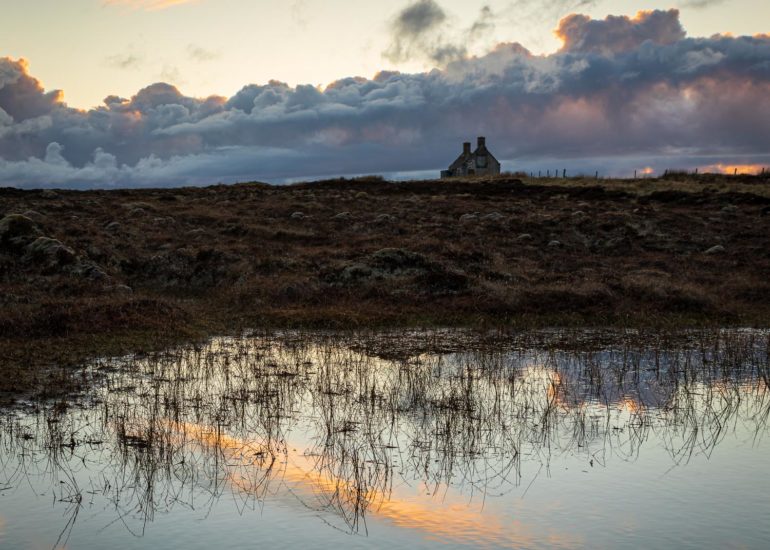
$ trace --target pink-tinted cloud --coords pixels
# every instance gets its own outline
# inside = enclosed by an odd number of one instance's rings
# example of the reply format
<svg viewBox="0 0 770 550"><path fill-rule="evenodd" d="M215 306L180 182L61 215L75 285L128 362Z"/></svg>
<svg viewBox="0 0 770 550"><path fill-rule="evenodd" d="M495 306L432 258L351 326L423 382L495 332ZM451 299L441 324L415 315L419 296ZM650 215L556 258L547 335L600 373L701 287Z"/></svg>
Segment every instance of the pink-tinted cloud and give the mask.
<svg viewBox="0 0 770 550"><path fill-rule="evenodd" d="M554 34L563 41L562 51L605 54L620 53L638 48L646 41L660 45L672 44L685 39L685 32L679 21L679 12L675 8L667 11L641 11L633 18L625 16L608 16L603 20L593 20L585 15L573 14L562 19Z"/></svg>

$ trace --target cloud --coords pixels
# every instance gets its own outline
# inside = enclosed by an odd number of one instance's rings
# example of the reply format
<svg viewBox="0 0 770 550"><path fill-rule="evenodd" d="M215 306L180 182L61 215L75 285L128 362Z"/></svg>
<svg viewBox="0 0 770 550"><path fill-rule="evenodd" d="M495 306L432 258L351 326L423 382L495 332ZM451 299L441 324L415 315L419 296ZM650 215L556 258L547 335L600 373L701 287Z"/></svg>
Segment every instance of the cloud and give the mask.
<svg viewBox="0 0 770 550"><path fill-rule="evenodd" d="M389 48L382 54L392 62L400 62L408 60L416 56L424 56L434 60L449 53L441 42L439 34L440 27L447 19L446 12L433 0L419 0L403 9L394 19L391 26L392 41Z"/></svg>
<svg viewBox="0 0 770 550"><path fill-rule="evenodd" d="M221 57L220 53L216 51L206 49L200 46L193 44L189 44L187 48L187 52L189 57L193 60L197 62L207 62L215 60Z"/></svg>
<svg viewBox="0 0 770 550"><path fill-rule="evenodd" d="M306 13L307 9L307 0L293 0L290 6L290 14L293 21L299 28L303 29L307 27L308 21Z"/></svg>
<svg viewBox="0 0 770 550"><path fill-rule="evenodd" d="M193 2L197 0L103 0L104 5L124 6L134 9L140 9L150 11L160 10Z"/></svg>
<svg viewBox="0 0 770 550"><path fill-rule="evenodd" d="M129 98L109 96L100 107L83 112L67 107L59 91L47 92L22 60L0 58L0 184L35 186L175 185L254 179L277 181L330 174L399 172L441 168L453 159L461 142L486 134L491 150L510 168L538 166L542 159L574 159L569 166L592 169L590 158L602 159L600 168L619 170L628 163L659 168L724 164L758 164L770 157L770 36L692 38L685 35L674 9L596 20L577 15L564 18L557 29L565 44L551 55L535 55L518 43L501 43L482 56L460 56L439 69L413 74L383 71L372 78L351 77L338 80L323 89L308 85L292 86L277 81L247 85L231 97L191 98L169 83L153 83ZM411 28L433 28L436 14Z"/></svg>
<svg viewBox="0 0 770 550"><path fill-rule="evenodd" d="M638 48L646 41L662 45L672 44L685 39L685 32L680 23L678 10L673 9L666 11L641 11L633 19L626 16L608 16L603 20L592 20L588 16L574 14L562 19L555 33L564 42L563 51L606 54L628 51Z"/></svg>
<svg viewBox="0 0 770 550"><path fill-rule="evenodd" d="M488 5L482 6L477 18L468 28L458 31L451 27L449 15L433 0L418 0L400 11L392 21L390 30L391 42L388 48L383 52L383 56L390 61L396 63L412 60L422 60L442 67L452 62L466 57L468 47L491 32L495 26L495 15Z"/></svg>
<svg viewBox="0 0 770 550"><path fill-rule="evenodd" d="M144 59L142 56L131 53L129 54L118 54L107 57L105 60L108 65L117 69L126 70L140 67L144 63Z"/></svg>
<svg viewBox="0 0 770 550"><path fill-rule="evenodd" d="M699 9L703 9L711 7L717 5L725 3L726 0L685 0L681 5L682 7Z"/></svg>

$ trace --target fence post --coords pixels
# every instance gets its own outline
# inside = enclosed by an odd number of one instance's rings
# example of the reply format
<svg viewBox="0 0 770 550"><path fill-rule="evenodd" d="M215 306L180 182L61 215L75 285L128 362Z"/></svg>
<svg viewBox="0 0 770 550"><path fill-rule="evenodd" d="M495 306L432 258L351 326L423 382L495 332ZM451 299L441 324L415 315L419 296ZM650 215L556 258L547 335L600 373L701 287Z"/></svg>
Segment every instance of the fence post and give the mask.
<svg viewBox="0 0 770 550"><path fill-rule="evenodd" d="M546 177L549 178L550 178L550 170L547 170L547 174Z"/></svg>
<svg viewBox="0 0 770 550"><path fill-rule="evenodd" d="M637 179L637 170L634 170L634 179Z"/></svg>
<svg viewBox="0 0 770 550"><path fill-rule="evenodd" d="M566 169L563 169L563 179L566 179Z"/></svg>

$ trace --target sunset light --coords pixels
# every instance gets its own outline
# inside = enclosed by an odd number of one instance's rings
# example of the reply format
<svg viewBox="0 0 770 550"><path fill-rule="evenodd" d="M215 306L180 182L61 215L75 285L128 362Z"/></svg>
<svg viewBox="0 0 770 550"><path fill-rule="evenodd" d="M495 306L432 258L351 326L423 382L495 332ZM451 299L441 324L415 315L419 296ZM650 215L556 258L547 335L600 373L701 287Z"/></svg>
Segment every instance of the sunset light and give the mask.
<svg viewBox="0 0 770 550"><path fill-rule="evenodd" d="M763 475L770 451L770 0L688 0L661 5L640 0L285 0L38 0L3 2L0 12L0 548L70 550L137 549L521 550L647 548L770 548L770 476Z"/></svg>

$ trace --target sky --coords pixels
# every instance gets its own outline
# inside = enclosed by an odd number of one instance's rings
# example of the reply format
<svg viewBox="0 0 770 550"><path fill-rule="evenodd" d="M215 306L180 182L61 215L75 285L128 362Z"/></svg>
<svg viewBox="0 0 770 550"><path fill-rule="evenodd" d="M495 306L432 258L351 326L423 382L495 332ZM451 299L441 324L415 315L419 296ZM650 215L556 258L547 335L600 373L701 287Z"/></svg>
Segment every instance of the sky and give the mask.
<svg viewBox="0 0 770 550"><path fill-rule="evenodd" d="M483 134L505 169L532 171L560 168L613 175L670 168L757 169L770 163L770 3L753 0L675 0L668 5L632 0L412 0L380 2L341 0L37 0L0 0L0 185L82 187L198 184L250 180L279 181L347 174L430 174L453 161L462 143Z"/></svg>

